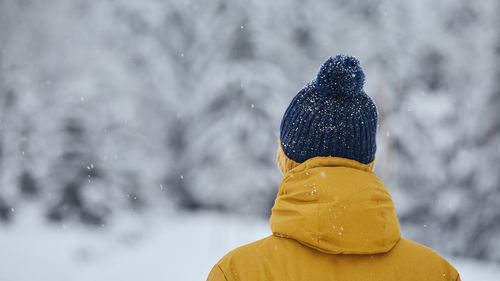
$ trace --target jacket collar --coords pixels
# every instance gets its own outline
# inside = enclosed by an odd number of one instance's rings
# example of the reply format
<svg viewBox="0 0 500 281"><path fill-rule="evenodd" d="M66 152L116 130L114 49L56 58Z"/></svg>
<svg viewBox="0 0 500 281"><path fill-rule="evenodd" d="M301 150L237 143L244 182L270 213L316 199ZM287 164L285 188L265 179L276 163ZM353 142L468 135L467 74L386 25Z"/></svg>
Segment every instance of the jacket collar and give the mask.
<svg viewBox="0 0 500 281"><path fill-rule="evenodd" d="M301 243L317 250L332 254L370 254L387 252L396 244L400 237L400 230L393 203L390 195L383 183L373 172L373 162L369 164L364 164L349 159L333 157L315 157L304 162L291 169L284 174L272 212L270 222L273 233L277 236L295 239Z"/></svg>
<svg viewBox="0 0 500 281"><path fill-rule="evenodd" d="M284 176L290 171L302 165L304 169L305 166L318 165L322 165L345 166L366 171L374 171L375 160L367 164L360 163L354 160L338 157L316 157L308 160L302 163L296 162L288 157L287 157L282 148L279 140L278 139L277 163L278 167Z"/></svg>

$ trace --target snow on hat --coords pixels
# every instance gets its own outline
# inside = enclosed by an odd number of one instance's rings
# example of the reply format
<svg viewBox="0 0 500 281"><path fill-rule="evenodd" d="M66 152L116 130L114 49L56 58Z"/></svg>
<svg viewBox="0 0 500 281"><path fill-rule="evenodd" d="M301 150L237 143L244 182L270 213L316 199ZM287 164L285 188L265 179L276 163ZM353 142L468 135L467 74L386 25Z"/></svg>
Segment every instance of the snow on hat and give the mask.
<svg viewBox="0 0 500 281"><path fill-rule="evenodd" d="M292 100L283 117L280 130L280 140L283 151L288 158L300 163L314 157L323 156L341 157L355 160L362 163L367 164L374 160L376 148L377 109L373 101L363 90L364 81L365 77L358 60L352 56L338 55L334 58L330 57L322 66L315 80L306 85Z"/></svg>

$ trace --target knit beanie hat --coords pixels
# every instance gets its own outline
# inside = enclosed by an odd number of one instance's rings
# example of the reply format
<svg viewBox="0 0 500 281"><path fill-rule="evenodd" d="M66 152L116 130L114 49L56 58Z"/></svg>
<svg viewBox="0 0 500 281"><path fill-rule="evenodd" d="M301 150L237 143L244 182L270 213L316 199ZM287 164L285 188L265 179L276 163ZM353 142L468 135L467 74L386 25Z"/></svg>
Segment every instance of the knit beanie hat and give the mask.
<svg viewBox="0 0 500 281"><path fill-rule="evenodd" d="M330 57L322 66L315 80L307 84L293 99L286 111L281 122L280 135L281 149L287 157L296 162L301 163L313 157L324 156L340 157L355 160L366 165L374 160L376 149L377 110L373 101L363 90L365 76L357 58L350 56L338 55L334 58Z"/></svg>

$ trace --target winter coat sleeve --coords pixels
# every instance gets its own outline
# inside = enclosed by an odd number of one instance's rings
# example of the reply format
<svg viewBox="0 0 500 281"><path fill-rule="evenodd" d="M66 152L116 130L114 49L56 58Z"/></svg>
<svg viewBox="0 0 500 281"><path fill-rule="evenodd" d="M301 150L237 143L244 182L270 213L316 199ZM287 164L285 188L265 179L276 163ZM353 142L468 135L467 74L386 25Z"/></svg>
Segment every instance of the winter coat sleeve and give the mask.
<svg viewBox="0 0 500 281"><path fill-rule="evenodd" d="M212 269L208 276L207 281L228 281L219 265L217 263Z"/></svg>

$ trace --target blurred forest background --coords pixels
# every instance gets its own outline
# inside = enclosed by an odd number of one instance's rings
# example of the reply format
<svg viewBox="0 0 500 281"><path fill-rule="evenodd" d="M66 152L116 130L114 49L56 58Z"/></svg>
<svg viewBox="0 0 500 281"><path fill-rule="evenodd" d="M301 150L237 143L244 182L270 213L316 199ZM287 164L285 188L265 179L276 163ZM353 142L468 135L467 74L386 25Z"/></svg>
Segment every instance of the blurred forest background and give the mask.
<svg viewBox="0 0 500 281"><path fill-rule="evenodd" d="M500 261L500 1L372 0L330 0L312 1L286 0L208 1L176 0L70 1L0 0L0 228L10 227L25 206L35 206L46 223L76 222L97 227L112 223L117 215L144 216L160 210L174 213L178 210L213 210L268 217L280 179L275 162L279 124L288 103L301 87L315 76L321 64L328 56L343 53L358 56L367 75L366 92L376 100L380 114L378 137L377 171L393 193L405 235L449 254Z"/></svg>

